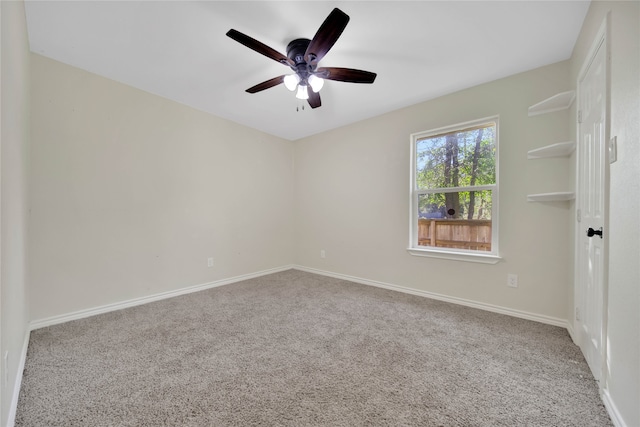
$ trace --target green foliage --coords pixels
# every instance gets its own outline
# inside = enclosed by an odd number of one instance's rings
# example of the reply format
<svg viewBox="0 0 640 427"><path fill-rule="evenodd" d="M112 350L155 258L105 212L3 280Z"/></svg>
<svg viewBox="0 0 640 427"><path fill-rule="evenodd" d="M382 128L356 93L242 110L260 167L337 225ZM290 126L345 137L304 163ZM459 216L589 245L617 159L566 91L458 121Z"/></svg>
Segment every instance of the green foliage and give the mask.
<svg viewBox="0 0 640 427"><path fill-rule="evenodd" d="M491 191L481 191L461 192L455 191L455 187L467 187L495 184L496 169L495 158L496 151L495 136L495 124L491 123L486 126L429 137L416 142L416 185L419 190L438 189L442 191L419 196L419 210L421 214L433 216L442 215L453 218L489 218L491 210ZM453 209L453 214L446 213Z"/></svg>
<svg viewBox="0 0 640 427"><path fill-rule="evenodd" d="M492 205L492 190L482 190L484 191L464 192L456 192L459 202L457 208L449 207L446 202L445 193L436 193L422 194L418 196L418 200L419 212L422 217L431 218L454 218L477 219L491 219ZM473 212L469 216L470 208L470 201L473 193L474 200ZM446 212L451 208L456 211L451 215Z"/></svg>
<svg viewBox="0 0 640 427"><path fill-rule="evenodd" d="M475 185L495 184L495 126L452 133L453 138L457 144L458 186L470 186L472 177L476 178ZM416 145L417 169L416 181L418 189L433 189L453 186L445 179L445 167L452 166L454 159L447 155L446 136L445 134L419 140ZM482 130L482 137L479 148L477 166L473 169L473 159L476 146L476 138Z"/></svg>

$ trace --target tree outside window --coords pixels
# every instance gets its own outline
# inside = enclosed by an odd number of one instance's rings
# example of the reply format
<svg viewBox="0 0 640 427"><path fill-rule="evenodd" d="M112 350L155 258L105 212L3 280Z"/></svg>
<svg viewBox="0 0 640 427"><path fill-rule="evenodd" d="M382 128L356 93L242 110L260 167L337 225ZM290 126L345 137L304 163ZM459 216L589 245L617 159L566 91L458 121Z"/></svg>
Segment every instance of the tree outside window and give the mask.
<svg viewBox="0 0 640 427"><path fill-rule="evenodd" d="M412 135L413 160L412 165L412 246L419 248L443 248L489 252L497 253L496 243L493 238L495 234L494 213L497 196L497 118L490 119Z"/></svg>

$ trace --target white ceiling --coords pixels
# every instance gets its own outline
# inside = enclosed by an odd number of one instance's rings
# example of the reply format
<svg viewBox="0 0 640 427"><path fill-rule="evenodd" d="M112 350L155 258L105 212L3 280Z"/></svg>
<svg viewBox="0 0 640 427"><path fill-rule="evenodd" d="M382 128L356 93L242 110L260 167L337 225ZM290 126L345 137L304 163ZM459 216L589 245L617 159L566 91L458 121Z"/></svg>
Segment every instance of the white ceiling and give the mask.
<svg viewBox="0 0 640 427"><path fill-rule="evenodd" d="M510 75L567 59L571 53L589 5L588 1L267 1L37 1L27 0L26 9L30 48L36 53L289 140L294 140ZM320 66L357 68L378 73L374 85L327 81L321 92L322 107L312 110L307 104L304 111L295 111L303 104L282 85L254 94L245 93L245 89L273 77L289 73L288 68L253 51L226 36L226 32L233 27L286 55L286 44L294 38L311 38L334 6L342 10L352 18L339 40L321 62Z"/></svg>

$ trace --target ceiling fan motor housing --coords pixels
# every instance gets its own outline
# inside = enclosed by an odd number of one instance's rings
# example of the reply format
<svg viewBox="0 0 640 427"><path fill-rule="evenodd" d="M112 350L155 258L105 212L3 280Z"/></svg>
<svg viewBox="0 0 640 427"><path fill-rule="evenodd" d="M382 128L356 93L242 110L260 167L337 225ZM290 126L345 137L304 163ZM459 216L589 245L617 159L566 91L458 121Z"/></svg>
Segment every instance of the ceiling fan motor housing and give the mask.
<svg viewBox="0 0 640 427"><path fill-rule="evenodd" d="M291 59L297 65L300 63L305 63L304 56L307 48L311 40L304 38L300 38L292 41L288 44L286 49L287 57Z"/></svg>
<svg viewBox="0 0 640 427"><path fill-rule="evenodd" d="M308 78L314 71L315 67L305 61L304 57L308 46L311 40L304 38L300 38L292 41L288 44L286 49L287 55L296 65L291 67L299 76L302 81L306 82Z"/></svg>

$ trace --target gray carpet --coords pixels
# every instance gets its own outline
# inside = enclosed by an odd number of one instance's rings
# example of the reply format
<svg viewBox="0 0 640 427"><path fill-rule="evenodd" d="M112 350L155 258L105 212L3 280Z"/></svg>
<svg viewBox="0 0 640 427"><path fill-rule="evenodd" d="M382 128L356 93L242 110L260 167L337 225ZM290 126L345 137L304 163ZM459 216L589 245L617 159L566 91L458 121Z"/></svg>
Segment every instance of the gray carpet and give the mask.
<svg viewBox="0 0 640 427"><path fill-rule="evenodd" d="M426 426L605 426L612 425L599 397L596 384L580 352L561 328L293 270L279 273L158 302L36 330L31 335L16 420L16 426Z"/></svg>

